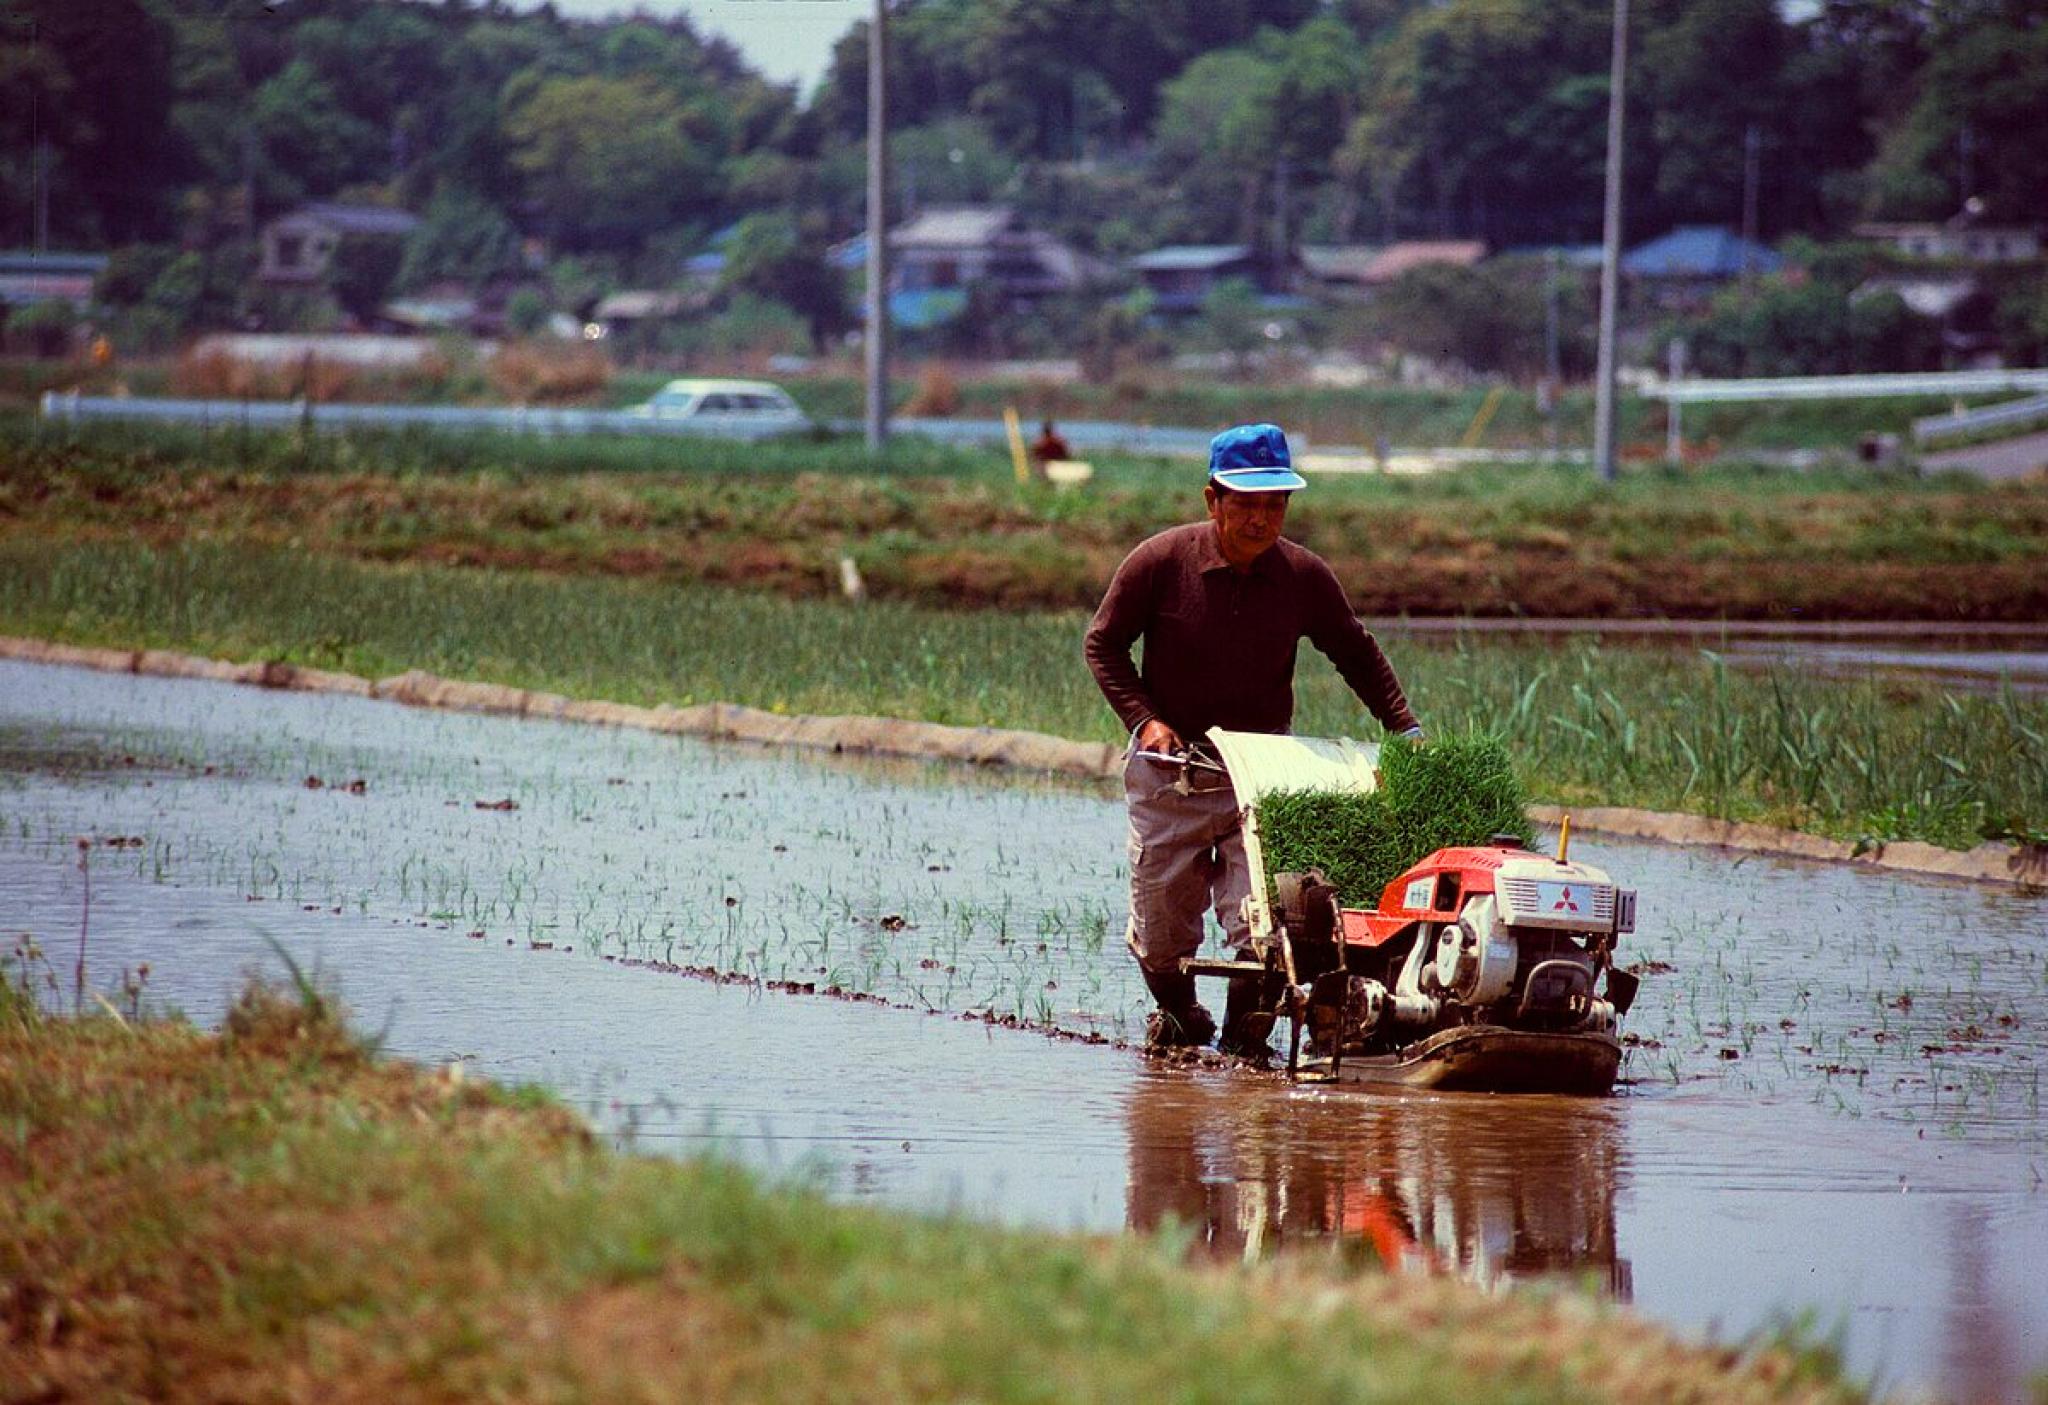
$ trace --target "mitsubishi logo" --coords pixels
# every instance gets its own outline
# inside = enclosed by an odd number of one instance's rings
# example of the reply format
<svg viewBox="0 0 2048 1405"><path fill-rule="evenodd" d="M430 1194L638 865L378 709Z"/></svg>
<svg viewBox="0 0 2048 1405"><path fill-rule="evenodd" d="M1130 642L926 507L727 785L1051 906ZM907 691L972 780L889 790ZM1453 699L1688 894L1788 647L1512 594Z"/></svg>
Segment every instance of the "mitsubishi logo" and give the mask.
<svg viewBox="0 0 2048 1405"><path fill-rule="evenodd" d="M1580 909L1577 903L1573 901L1571 890L1567 885L1563 890L1560 898L1553 906L1553 911L1569 911L1573 913L1578 913Z"/></svg>

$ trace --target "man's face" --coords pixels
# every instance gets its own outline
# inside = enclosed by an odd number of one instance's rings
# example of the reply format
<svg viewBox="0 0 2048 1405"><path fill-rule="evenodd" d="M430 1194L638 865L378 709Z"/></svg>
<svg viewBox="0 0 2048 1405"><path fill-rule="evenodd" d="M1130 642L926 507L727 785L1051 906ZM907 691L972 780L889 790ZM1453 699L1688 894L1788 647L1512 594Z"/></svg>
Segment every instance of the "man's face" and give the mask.
<svg viewBox="0 0 2048 1405"><path fill-rule="evenodd" d="M1216 525L1221 551L1231 566L1246 568L1281 537L1290 493L1285 492L1236 492L1220 489L1212 484L1204 489L1210 518Z"/></svg>

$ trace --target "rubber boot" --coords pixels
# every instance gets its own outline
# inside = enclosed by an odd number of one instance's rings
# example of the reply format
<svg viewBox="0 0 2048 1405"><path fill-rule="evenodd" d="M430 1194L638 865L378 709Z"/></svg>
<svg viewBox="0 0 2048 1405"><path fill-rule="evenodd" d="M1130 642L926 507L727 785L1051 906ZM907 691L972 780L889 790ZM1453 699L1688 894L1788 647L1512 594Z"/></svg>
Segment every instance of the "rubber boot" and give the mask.
<svg viewBox="0 0 2048 1405"><path fill-rule="evenodd" d="M1161 973L1141 969L1145 982L1159 1008L1147 1022L1146 1047L1157 1049L1206 1046L1215 1035L1216 1027L1212 1016L1196 999L1195 976L1181 972Z"/></svg>
<svg viewBox="0 0 2048 1405"><path fill-rule="evenodd" d="M1269 982L1265 977L1234 977L1229 983L1219 1049L1223 1053L1262 1065L1270 1059L1270 1037L1276 1022L1267 993Z"/></svg>

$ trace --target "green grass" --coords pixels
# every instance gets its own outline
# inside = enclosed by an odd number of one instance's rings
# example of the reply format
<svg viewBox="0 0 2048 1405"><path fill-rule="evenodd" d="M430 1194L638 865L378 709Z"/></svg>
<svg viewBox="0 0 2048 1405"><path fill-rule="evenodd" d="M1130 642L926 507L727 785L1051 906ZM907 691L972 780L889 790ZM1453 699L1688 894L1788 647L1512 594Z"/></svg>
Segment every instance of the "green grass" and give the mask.
<svg viewBox="0 0 2048 1405"><path fill-rule="evenodd" d="M37 1017L16 999L0 999L0 1120L11 1154L0 1154L0 1270L15 1317L0 1341L0 1376L23 1398L243 1399L290 1393L324 1400L589 1399L1371 1402L1857 1399L1833 1371L1766 1343L1748 1352L1680 1347L1658 1330L1566 1294L1520 1295L1300 1261L1237 1271L1185 1266L1173 1235L1099 1242L832 1205L800 1188L773 1187L718 1161L665 1162L605 1153L546 1101L376 1060L323 1009L253 987L214 1037L173 1022Z"/></svg>
<svg viewBox="0 0 2048 1405"><path fill-rule="evenodd" d="M880 714L1114 741L1118 730L1079 657L1084 617L1072 611L1016 615L938 610L891 602L800 601L698 585L364 564L287 549L196 543L161 549L121 542L57 544L0 539L0 631L121 647L162 647L243 659L277 658L376 677L411 669L637 703L731 701L792 712ZM1440 737L1476 730L1501 736L1535 799L1570 804L1634 805L1788 824L1850 839L1920 838L1963 848L1983 836L2048 832L2048 702L2016 695L1965 696L1905 683L1828 681L1783 669L1754 674L1731 670L1710 651L1598 646L1592 643L1390 636L1384 640L1420 717ZM1294 730L1309 735L1367 734L1376 729L1320 655L1304 649Z"/></svg>
<svg viewBox="0 0 2048 1405"><path fill-rule="evenodd" d="M1482 844L1496 834L1511 834L1526 845L1535 835L1526 813L1529 798L1514 770L1510 751L1499 737L1479 733L1441 734L1419 744L1390 740L1380 753L1380 788L1364 795L1280 791L1259 799L1259 831L1268 873L1320 869L1345 906L1373 908L1387 884L1414 863L1443 847Z"/></svg>
<svg viewBox="0 0 2048 1405"><path fill-rule="evenodd" d="M1142 537L1201 512L1199 465L1107 457L1088 492L1016 487L1002 454L903 441L878 460L853 441L770 443L431 435L308 436L134 426L71 428L0 415L0 534L88 533L214 535L385 560L412 558L743 583L813 595L836 587L838 559L852 557L876 596L997 607L1092 607L1118 560ZM2033 620L2048 612L2048 497L2027 485L1723 467L1691 476L1637 470L1611 486L1564 467L1476 467L1424 478L1321 477L1290 510L1289 534L1331 560L1363 614Z"/></svg>

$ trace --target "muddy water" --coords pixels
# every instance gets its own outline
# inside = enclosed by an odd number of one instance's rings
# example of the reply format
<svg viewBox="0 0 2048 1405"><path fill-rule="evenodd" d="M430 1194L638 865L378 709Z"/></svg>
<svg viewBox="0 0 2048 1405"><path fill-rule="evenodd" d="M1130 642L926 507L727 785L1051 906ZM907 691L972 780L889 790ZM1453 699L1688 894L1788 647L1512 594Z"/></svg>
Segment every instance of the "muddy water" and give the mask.
<svg viewBox="0 0 2048 1405"><path fill-rule="evenodd" d="M1735 1336L1801 1312L1840 1337L1853 1366L1887 1383L1970 1399L2021 1399L2026 1374L2048 1367L2048 1306L2034 1284L2048 1244L2048 1145L2038 1083L2048 1020L2048 907L2009 893L1635 845L1574 844L1645 894L1637 957L1671 967L1646 982L1622 1095L1600 1102L1366 1095L1294 1089L1260 1076L1156 1069L1130 1053L964 1019L983 1012L1047 1019L1074 1032L1127 1029L1140 1004L1119 947L1121 814L1103 795L914 765L821 767L810 759L599 731L421 713L366 702L0 664L0 937L32 933L67 975L84 897L74 834L142 840L91 851L91 961L100 985L148 960L150 998L213 1019L244 965L276 962L265 937L333 975L356 1010L408 1057L469 1060L485 1076L548 1082L609 1128L665 1152L716 1148L854 1196L1062 1228L1175 1227L1195 1251L1236 1258L1292 1250L1459 1273L1487 1282L1567 1271L1683 1328ZM664 972L686 964L877 995L907 1009L713 983Z"/></svg>

